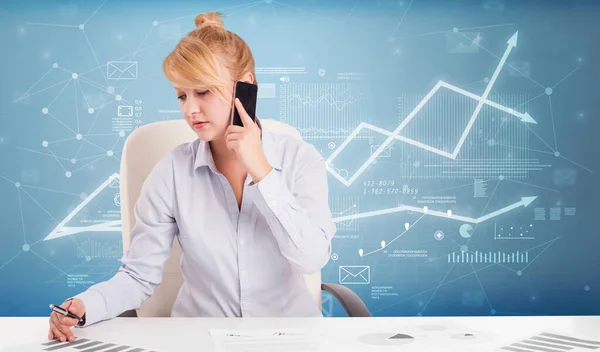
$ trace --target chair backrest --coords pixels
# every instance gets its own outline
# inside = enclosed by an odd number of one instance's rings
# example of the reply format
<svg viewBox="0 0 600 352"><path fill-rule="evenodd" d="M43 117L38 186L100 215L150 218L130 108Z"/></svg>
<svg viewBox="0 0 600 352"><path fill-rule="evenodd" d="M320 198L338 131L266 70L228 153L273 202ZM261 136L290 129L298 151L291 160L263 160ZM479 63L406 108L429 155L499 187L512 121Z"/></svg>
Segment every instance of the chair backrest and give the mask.
<svg viewBox="0 0 600 352"><path fill-rule="evenodd" d="M123 252L126 253L130 244L130 233L135 224L133 208L140 194L143 183L149 173L158 162L171 151L180 144L194 140L197 136L184 120L172 120L152 123L141 127L132 132L126 141L123 150L120 171L120 192L122 231ZM138 316L165 317L170 316L171 309L183 282L183 278L180 269L181 248L176 237L171 254L165 265L162 281L155 289L153 294L137 311ZM260 119L263 129L279 133L288 134L301 139L299 132L294 128L282 122ZM307 286L319 309L321 308L321 272L305 276Z"/></svg>

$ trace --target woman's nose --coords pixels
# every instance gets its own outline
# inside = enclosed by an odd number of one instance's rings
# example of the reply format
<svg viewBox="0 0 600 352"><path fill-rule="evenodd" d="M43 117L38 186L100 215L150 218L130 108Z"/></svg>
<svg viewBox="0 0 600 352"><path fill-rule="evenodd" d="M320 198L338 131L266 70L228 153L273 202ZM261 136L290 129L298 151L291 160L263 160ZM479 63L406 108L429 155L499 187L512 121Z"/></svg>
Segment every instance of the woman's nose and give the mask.
<svg viewBox="0 0 600 352"><path fill-rule="evenodd" d="M190 117L195 114L198 114L201 110L199 105L195 103L191 102L186 102L183 107L183 112L185 116L189 116Z"/></svg>

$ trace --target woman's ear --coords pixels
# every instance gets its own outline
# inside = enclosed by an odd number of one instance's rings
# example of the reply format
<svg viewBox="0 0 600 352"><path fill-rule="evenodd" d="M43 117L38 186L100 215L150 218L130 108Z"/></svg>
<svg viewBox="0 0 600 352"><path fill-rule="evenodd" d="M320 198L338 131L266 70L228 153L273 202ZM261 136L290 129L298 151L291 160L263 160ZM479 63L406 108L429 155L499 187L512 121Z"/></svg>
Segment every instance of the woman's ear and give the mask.
<svg viewBox="0 0 600 352"><path fill-rule="evenodd" d="M254 78L253 74L249 72L250 73L245 74L241 80L248 83L253 83L255 81Z"/></svg>

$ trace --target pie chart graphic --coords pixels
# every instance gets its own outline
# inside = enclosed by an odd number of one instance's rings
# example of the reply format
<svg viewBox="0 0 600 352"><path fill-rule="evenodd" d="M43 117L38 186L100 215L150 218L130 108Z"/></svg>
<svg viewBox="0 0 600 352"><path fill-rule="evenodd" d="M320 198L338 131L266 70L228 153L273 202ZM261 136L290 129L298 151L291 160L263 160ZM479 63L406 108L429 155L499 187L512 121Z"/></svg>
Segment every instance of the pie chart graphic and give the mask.
<svg viewBox="0 0 600 352"><path fill-rule="evenodd" d="M388 346L392 346L405 345L413 343L416 341L414 337L406 334L398 333L375 333L363 335L358 338L359 341L365 344L371 345Z"/></svg>
<svg viewBox="0 0 600 352"><path fill-rule="evenodd" d="M460 226L459 231L460 235L464 238L470 238L473 232L473 226L470 224L464 224Z"/></svg>

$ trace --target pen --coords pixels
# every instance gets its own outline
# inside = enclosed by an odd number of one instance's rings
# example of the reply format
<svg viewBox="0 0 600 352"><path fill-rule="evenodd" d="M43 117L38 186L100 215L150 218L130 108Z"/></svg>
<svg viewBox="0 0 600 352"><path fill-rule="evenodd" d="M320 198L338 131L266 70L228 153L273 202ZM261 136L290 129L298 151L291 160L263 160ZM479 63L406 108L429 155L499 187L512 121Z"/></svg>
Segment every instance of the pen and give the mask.
<svg viewBox="0 0 600 352"><path fill-rule="evenodd" d="M53 311L65 316L76 319L79 323L83 323L83 319L80 317L57 305L51 304L49 306Z"/></svg>

